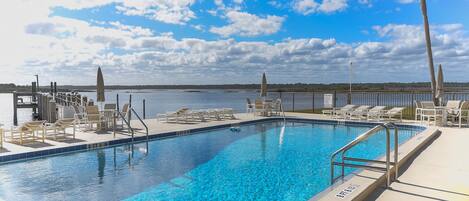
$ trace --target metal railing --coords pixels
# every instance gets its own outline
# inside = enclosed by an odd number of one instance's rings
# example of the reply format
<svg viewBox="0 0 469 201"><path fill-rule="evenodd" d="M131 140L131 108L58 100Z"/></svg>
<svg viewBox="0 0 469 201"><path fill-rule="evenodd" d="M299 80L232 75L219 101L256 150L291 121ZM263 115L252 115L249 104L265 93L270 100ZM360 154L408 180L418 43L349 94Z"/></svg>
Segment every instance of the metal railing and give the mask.
<svg viewBox="0 0 469 201"><path fill-rule="evenodd" d="M284 122L284 126L286 126L286 117L283 105L282 101L280 101L280 109L282 113Z"/></svg>
<svg viewBox="0 0 469 201"><path fill-rule="evenodd" d="M122 113L118 111L116 111L117 115L121 118L123 122L125 122L128 128L129 132L131 132L132 140L133 142L134 137L134 133L135 133L133 128L132 128L130 123L127 119L126 116L128 115L125 115ZM116 121L114 119L114 136L115 138L116 128L115 130L116 125Z"/></svg>
<svg viewBox="0 0 469 201"><path fill-rule="evenodd" d="M133 113L144 127L146 132L146 138L148 141L149 137L149 131L148 127L141 117L138 114L132 107L129 107L128 113L126 113L126 115L118 111L117 112L118 116L120 116L127 126L129 130L130 134L131 132L132 141L134 141L135 131L132 127L130 123L130 119L129 121L126 116L129 116L131 112L132 113ZM114 127L114 138L115 136L115 126ZM115 123L113 124L115 125Z"/></svg>
<svg viewBox="0 0 469 201"><path fill-rule="evenodd" d="M148 141L149 135L149 131L148 127L141 117L138 114L131 106L129 111L131 111L137 118L145 128L146 132L146 137Z"/></svg>
<svg viewBox="0 0 469 201"><path fill-rule="evenodd" d="M386 173L386 184L389 188L391 181L391 165L395 167L395 178L397 181L398 173L398 128L395 124L391 123L386 123L384 124L378 125L359 136L352 141L335 152L331 156L331 185L335 183L335 181L345 176L345 167L360 168L383 171ZM371 136L384 129L386 130L386 161L375 160L359 158L349 157L345 156L346 152L361 142L367 139ZM392 127L394 130L394 162L391 162L391 137L390 130ZM334 166L341 166L341 175L335 178ZM351 163L348 163L348 161L359 162L366 162L367 164L363 165ZM341 161L339 162L336 161L336 156L341 154ZM370 165L373 163L378 164L385 165L385 167Z"/></svg>
<svg viewBox="0 0 469 201"><path fill-rule="evenodd" d="M415 116L415 101L432 101L432 96L430 92L420 91L407 91L403 92L393 91L353 91L351 98L351 104L358 105L380 106L399 107L403 107L407 108L403 112L404 118L410 118ZM283 102L284 109L287 111L314 111L318 113L325 108L324 103L324 94L334 94L333 104L337 107L340 107L348 104L348 93L341 91L313 91L309 92L270 92L268 96L272 99L281 97ZM461 101L469 100L469 91L449 91L445 93L444 100L463 100Z"/></svg>

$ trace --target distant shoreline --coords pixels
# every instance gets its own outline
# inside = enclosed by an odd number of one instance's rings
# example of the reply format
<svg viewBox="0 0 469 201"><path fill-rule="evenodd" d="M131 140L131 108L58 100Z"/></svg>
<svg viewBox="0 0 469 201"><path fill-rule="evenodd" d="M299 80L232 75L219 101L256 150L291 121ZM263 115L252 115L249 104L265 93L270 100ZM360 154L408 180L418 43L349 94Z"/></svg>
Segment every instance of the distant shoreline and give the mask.
<svg viewBox="0 0 469 201"><path fill-rule="evenodd" d="M259 84L227 84L223 85L109 85L104 88L111 90L183 90L187 92L199 92L205 90L225 90L228 92L234 92L240 90L259 90ZM394 92L425 91L430 91L430 82L417 82L413 83L352 83L352 91L390 91ZM295 84L269 84L268 87L269 91L276 92L295 92L332 91L343 92L349 90L349 84L344 83L326 84L311 84L297 83ZM10 93L14 91L27 91L27 92L31 91L31 86L8 84L0 84L0 93ZM58 91L72 91L89 92L95 90L95 86L91 85L82 86L66 85L57 85ZM469 91L469 83L448 82L444 84L447 91ZM49 91L50 87L41 86L41 91Z"/></svg>

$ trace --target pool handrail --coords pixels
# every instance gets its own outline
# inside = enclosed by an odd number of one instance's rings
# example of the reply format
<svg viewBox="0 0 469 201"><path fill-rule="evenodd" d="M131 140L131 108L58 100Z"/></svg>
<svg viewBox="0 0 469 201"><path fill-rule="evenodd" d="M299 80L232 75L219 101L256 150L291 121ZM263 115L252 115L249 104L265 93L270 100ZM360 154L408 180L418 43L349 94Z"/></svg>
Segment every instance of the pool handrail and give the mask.
<svg viewBox="0 0 469 201"><path fill-rule="evenodd" d="M122 119L126 124L128 127L131 134L132 141L134 141L134 138L135 132L131 125L129 120L127 120L125 116L127 116L131 114L129 113L133 113L142 124L145 128L146 134L146 138L148 141L149 137L149 131L148 127L144 121L142 119L138 113L131 107L130 106L127 115L125 115L117 110L116 112ZM115 126L114 128L114 138L115 136Z"/></svg>
<svg viewBox="0 0 469 201"><path fill-rule="evenodd" d="M127 115L125 115L122 112L118 111L116 111L116 114L122 118L123 122L125 122L130 132L131 132L132 140L133 142L134 137L134 133L135 133L133 128L131 127L130 123L126 118L125 116L127 116L130 113L127 113ZM114 118L114 129L113 134L114 132L114 139L115 137L115 133L116 135L115 128L116 122Z"/></svg>
<svg viewBox="0 0 469 201"><path fill-rule="evenodd" d="M344 178L345 174L344 170L346 166L349 167L361 168L377 170L385 171L387 180L386 184L389 188L391 181L391 165L395 166L395 178L397 181L398 173L398 127L393 123L385 123L376 126L362 134L349 143L344 146L332 154L330 159L331 163L331 185L334 184L337 179ZM346 152L361 142L367 139L371 136L377 133L383 129L386 129L386 161L373 160L367 159L347 157L345 155ZM394 162L391 162L390 157L390 129L394 127ZM374 166L368 165L362 165L349 163L345 163L345 161L350 161L363 162L385 164L386 168ZM341 175L337 177L334 177L334 166L338 165L342 167ZM340 152L341 154L342 162L336 162L335 159Z"/></svg>
<svg viewBox="0 0 469 201"><path fill-rule="evenodd" d="M137 118L142 124L145 128L146 132L146 138L148 141L149 137L149 131L148 127L141 117L138 114L133 108L134 107L130 107L130 111L134 113Z"/></svg>

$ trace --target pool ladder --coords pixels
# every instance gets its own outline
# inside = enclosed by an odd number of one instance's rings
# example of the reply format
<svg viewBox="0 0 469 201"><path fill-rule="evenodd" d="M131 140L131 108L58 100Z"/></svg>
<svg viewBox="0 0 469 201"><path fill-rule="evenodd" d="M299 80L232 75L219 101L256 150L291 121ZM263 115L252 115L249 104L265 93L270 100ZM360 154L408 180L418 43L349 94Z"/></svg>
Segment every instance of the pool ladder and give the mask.
<svg viewBox="0 0 469 201"><path fill-rule="evenodd" d="M382 171L386 173L386 186L389 187L391 183L391 165L395 167L395 181L398 177L398 127L393 123L386 123L378 125L359 136L349 143L333 153L330 160L331 164L331 185L335 183L339 179L343 179L345 175L345 167L359 168ZM367 139L371 136L377 133L385 128L386 134L386 159L385 161L366 159L362 158L346 157L346 152L361 142ZM391 135L390 130L392 127L394 130L394 160L395 161L391 162ZM335 177L334 166L341 166L341 175ZM347 162L366 162L367 164L363 165L351 163ZM340 154L341 156L341 162L336 161L336 156ZM385 167L373 165L372 164L386 165Z"/></svg>
<svg viewBox="0 0 469 201"><path fill-rule="evenodd" d="M130 123L130 117L128 120L127 117L132 113L133 113L144 127L146 132L146 140L150 139L149 138L149 130L147 125L146 124L138 114L132 107L129 107L129 112L125 115L122 113L118 111L117 110L117 115L120 116L127 126L130 134L131 134L132 141L134 141L135 131L132 127ZM114 127L114 138L115 136L115 126ZM115 125L115 121L114 124Z"/></svg>

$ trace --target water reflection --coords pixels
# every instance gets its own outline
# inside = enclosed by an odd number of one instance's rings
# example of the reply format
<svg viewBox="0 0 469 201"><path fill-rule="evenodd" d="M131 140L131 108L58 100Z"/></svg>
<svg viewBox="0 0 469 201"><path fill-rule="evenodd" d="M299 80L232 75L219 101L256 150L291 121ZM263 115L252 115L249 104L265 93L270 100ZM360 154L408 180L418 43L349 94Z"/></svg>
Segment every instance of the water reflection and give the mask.
<svg viewBox="0 0 469 201"><path fill-rule="evenodd" d="M261 140L261 148L262 158L265 159L266 147L266 139L267 135L266 130L267 130L265 124L256 124L255 128L256 132L260 134Z"/></svg>
<svg viewBox="0 0 469 201"><path fill-rule="evenodd" d="M102 184L103 182L105 166L106 166L106 156L104 150L103 151L102 149L97 151L98 167L98 171L99 183Z"/></svg>

